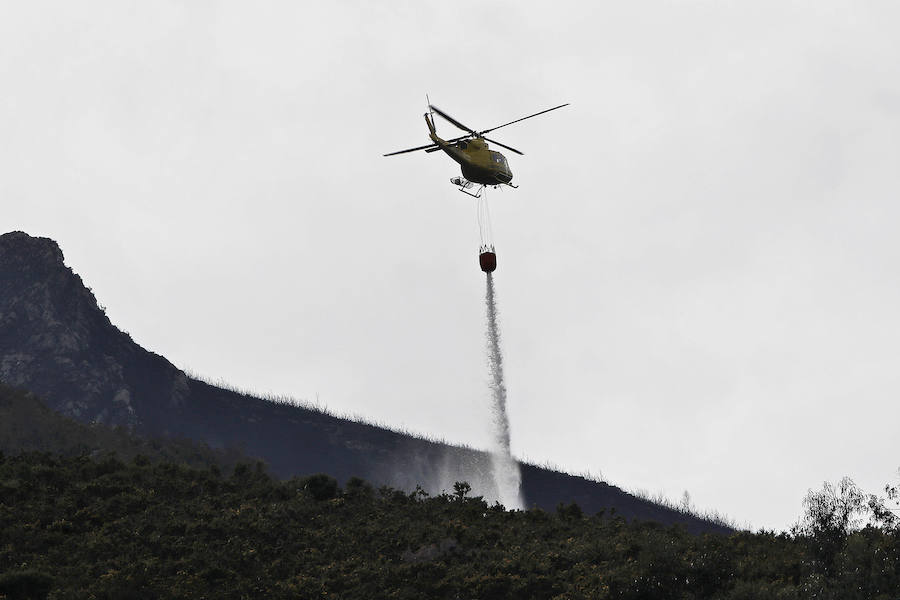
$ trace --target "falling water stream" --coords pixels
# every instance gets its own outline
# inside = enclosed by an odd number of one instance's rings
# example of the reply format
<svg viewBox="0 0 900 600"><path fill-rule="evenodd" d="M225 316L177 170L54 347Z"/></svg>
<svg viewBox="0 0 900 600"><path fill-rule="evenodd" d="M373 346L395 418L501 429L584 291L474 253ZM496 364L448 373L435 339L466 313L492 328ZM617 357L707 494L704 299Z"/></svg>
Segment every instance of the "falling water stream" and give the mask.
<svg viewBox="0 0 900 600"><path fill-rule="evenodd" d="M524 509L520 488L521 475L518 463L511 455L510 446L510 429L506 406L507 392L504 380L503 359L501 352L493 274L488 272L486 276L487 342L488 360L490 375L490 385L492 402L493 436L494 446L491 452L495 482L500 502L508 509Z"/></svg>

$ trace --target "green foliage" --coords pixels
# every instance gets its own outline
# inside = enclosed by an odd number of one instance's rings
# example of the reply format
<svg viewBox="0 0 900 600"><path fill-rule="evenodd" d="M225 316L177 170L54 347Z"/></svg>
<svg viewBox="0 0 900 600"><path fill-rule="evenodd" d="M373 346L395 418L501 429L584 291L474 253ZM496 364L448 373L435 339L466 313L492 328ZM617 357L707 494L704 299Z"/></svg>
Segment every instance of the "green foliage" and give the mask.
<svg viewBox="0 0 900 600"><path fill-rule="evenodd" d="M454 482L454 495L457 501L463 502L467 495L471 490L471 486L466 482Z"/></svg>
<svg viewBox="0 0 900 600"><path fill-rule="evenodd" d="M884 489L886 496L885 498L881 498L876 495L871 494L868 499L868 508L871 513L874 523L887 530L892 530L896 532L900 532L900 485L895 485L887 484Z"/></svg>
<svg viewBox="0 0 900 600"><path fill-rule="evenodd" d="M822 491L809 491L804 501L805 513L795 531L806 538L817 571L826 576L834 570L837 557L843 548L849 534L856 529L862 514L866 509L865 496L849 477L845 477L836 486L828 482L824 483Z"/></svg>
<svg viewBox="0 0 900 600"><path fill-rule="evenodd" d="M345 494L349 499L371 500L374 496L374 490L372 486L359 477L351 477L347 482L345 486Z"/></svg>
<svg viewBox="0 0 900 600"><path fill-rule="evenodd" d="M873 495L867 496L846 476L836 485L825 482L821 491L810 491L804 500L805 514L793 531L798 541L806 546L804 566L810 574L804 585L805 592L811 597L828 599L859 598L895 598L890 593L900 580L900 547L897 543L900 533L896 528L893 513L883 500ZM871 522L860 530L859 526L866 514L872 515ZM892 487L887 485L888 500L892 500Z"/></svg>
<svg viewBox="0 0 900 600"><path fill-rule="evenodd" d="M316 501L322 501L332 499L338 496L339 490L337 481L333 478L324 474L318 474L307 477L302 483L302 489L308 492Z"/></svg>
<svg viewBox="0 0 900 600"><path fill-rule="evenodd" d="M564 520L573 520L577 521L583 519L583 512L578 504L573 502L567 505L563 503L559 503L557 507L557 515Z"/></svg>
<svg viewBox="0 0 900 600"><path fill-rule="evenodd" d="M0 456L0 596L51 598L427 598L661 598L695 599L786 598L892 598L900 584L900 541L895 531L872 527L845 532L828 571L823 571L807 534L744 533L692 536L682 528L581 514L576 504L562 505L554 515L540 510L508 511L472 496L463 481L449 494L430 496L421 489L408 493L384 487L376 491L361 479L351 479L342 491L335 480L322 474L282 481L270 478L260 463L241 464L224 476L217 467L198 468L135 457L127 462L109 454L95 459L42 454Z"/></svg>
<svg viewBox="0 0 900 600"><path fill-rule="evenodd" d="M22 600L36 600L46 598L53 586L53 578L45 573L31 569L24 570L14 570L0 575L0 598L6 597Z"/></svg>
<svg viewBox="0 0 900 600"><path fill-rule="evenodd" d="M860 515L865 509L865 496L849 477L844 477L837 486L825 481L822 490L817 492L809 491L804 501L806 512L800 525L800 531L814 537L844 538L852 530L857 523Z"/></svg>

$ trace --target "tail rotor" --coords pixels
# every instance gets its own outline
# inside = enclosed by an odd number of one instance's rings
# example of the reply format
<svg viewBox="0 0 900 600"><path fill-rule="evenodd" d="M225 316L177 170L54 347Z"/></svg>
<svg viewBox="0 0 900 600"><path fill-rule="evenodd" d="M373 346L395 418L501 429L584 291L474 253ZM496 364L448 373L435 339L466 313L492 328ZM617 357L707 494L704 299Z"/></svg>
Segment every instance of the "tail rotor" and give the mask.
<svg viewBox="0 0 900 600"><path fill-rule="evenodd" d="M427 111L425 114L426 120L429 124L429 129L433 132L431 133L436 133L433 116L434 112L431 106L429 97L426 92L426 99Z"/></svg>

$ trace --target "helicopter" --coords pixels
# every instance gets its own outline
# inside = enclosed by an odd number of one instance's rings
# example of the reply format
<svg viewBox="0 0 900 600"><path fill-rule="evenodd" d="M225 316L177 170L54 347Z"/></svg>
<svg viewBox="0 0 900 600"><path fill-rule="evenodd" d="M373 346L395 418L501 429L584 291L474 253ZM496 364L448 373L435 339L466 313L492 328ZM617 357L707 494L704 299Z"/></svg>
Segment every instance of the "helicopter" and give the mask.
<svg viewBox="0 0 900 600"><path fill-rule="evenodd" d="M461 166L462 177L451 178L450 182L458 187L460 191L476 198L480 197L483 189L487 186L496 187L504 185L514 188L519 187L511 183L513 176L505 156L499 152L490 150L488 142L523 156L521 151L486 137L485 134L518 122L567 106L568 102L501 125L480 131L473 130L427 101L429 111L424 114L432 143L417 147L388 153L383 156L390 156L422 150L428 152L443 151ZM447 140L443 140L437 135L433 115L437 114L461 130L466 131L466 135ZM477 185L476 193L467 191Z"/></svg>

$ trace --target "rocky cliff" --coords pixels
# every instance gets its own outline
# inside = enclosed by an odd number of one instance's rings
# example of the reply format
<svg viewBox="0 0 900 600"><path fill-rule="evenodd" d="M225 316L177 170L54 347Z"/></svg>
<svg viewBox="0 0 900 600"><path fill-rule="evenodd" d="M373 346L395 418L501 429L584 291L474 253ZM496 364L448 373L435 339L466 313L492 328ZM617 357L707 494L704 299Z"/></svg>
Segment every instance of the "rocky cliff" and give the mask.
<svg viewBox="0 0 900 600"><path fill-rule="evenodd" d="M141 428L166 429L159 417L164 410L181 407L190 394L187 377L163 358L139 347L130 337L113 326L79 276L65 266L62 252L54 241L15 232L0 236L0 381L37 392L56 411L85 422L99 422Z"/></svg>

